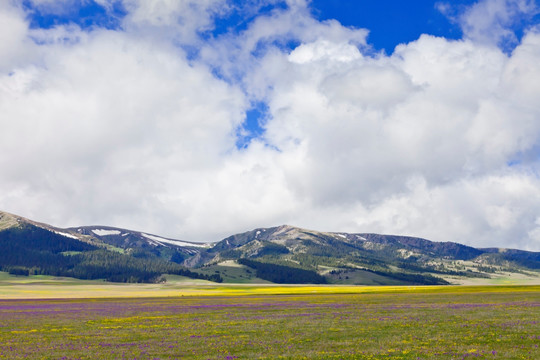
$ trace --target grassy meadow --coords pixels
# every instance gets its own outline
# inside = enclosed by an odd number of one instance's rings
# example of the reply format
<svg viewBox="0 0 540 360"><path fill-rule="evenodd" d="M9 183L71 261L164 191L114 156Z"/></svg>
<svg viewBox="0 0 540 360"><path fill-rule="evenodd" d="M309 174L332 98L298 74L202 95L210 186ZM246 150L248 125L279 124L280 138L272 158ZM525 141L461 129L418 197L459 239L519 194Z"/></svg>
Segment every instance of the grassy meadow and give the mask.
<svg viewBox="0 0 540 360"><path fill-rule="evenodd" d="M540 286L491 286L379 287L329 286L210 285L206 283L189 283L179 278L171 278L169 284L136 285L112 284L97 281L86 282L65 278L15 278L0 273L0 359L363 359L463 359L472 358L495 359L540 359Z"/></svg>

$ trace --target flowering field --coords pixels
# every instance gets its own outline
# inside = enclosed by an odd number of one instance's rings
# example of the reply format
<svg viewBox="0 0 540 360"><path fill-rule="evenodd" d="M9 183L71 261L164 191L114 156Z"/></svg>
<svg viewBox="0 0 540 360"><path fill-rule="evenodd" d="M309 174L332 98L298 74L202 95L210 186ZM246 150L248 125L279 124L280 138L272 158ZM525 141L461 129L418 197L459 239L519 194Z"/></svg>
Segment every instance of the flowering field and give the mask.
<svg viewBox="0 0 540 360"><path fill-rule="evenodd" d="M540 359L540 287L505 288L491 287L472 291L466 288L452 288L403 292L376 292L360 294L310 294L223 296L198 296L147 298L39 300L0 300L0 359L332 359L424 359L428 358L445 359L481 358L486 359Z"/></svg>

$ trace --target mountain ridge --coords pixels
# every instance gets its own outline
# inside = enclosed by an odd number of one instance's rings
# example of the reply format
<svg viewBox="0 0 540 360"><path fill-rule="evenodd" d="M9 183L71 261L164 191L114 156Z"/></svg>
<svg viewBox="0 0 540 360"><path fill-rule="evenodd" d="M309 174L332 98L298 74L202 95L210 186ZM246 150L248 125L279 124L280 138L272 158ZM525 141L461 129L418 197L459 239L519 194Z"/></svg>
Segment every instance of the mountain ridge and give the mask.
<svg viewBox="0 0 540 360"><path fill-rule="evenodd" d="M162 242L177 247L204 247L211 246L213 243L199 243L159 236L151 233L104 225L93 225L63 228L36 221L17 215L0 210L0 231L22 223L27 223L70 237L74 237L83 241L92 238L96 238L108 243L118 242L118 236L128 238L125 240L141 241L148 244L163 245ZM131 242L125 241L124 246L128 246Z"/></svg>
<svg viewBox="0 0 540 360"><path fill-rule="evenodd" d="M367 277L380 276L376 281L386 283L397 280L407 283L442 284L451 282L453 278L477 278L484 279L505 274L530 270L534 272L533 277L540 268L540 253L514 249L486 248L477 248L453 242L434 242L426 239L408 236L385 235L368 233L322 232L284 225L270 228L259 228L230 236L218 242L211 248L203 250L194 256L185 260L184 265L192 268L217 266L228 261L247 262L242 259L313 271L340 280L339 274L346 274L347 280L361 273L359 284Z"/></svg>
<svg viewBox="0 0 540 360"><path fill-rule="evenodd" d="M104 279L115 282L158 282L163 281L162 275L169 274L220 282L221 276L214 274L202 274L189 270L179 263L196 252L196 244L172 240L166 244L167 239L143 233L109 227L84 227L64 229L31 220L5 212L0 212L0 249L0 270L16 275L42 275L67 276L82 279ZM117 237L124 238L121 242L117 242Z"/></svg>
<svg viewBox="0 0 540 360"><path fill-rule="evenodd" d="M252 279L254 271L258 278L274 282L289 281L293 283L299 279L312 279L316 282L321 282L321 275L330 283L387 284L439 284L452 283L453 279L468 278L484 279L509 274L527 274L534 276L540 268L540 253L516 249L478 248L454 242L436 242L418 237L369 233L323 232L286 225L267 228L258 228L229 236L219 241L210 243L198 243L164 237L148 233L101 225L59 228L0 211L0 238L6 230L31 226L41 228L60 236L87 244L96 248L119 253L137 259L145 259L156 264L174 263L217 279L228 270L222 264L234 264L243 271L228 279L232 282ZM280 273L279 277L273 276L272 273Z"/></svg>

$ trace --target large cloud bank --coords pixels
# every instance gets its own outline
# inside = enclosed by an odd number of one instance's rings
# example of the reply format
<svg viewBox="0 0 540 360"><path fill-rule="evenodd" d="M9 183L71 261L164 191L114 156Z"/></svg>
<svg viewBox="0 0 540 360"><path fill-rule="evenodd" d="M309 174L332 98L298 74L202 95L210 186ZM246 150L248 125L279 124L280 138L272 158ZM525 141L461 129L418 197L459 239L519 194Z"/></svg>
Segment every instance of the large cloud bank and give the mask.
<svg viewBox="0 0 540 360"><path fill-rule="evenodd" d="M336 21L321 22L312 17L308 4L295 0L257 17L255 3L242 9L253 18L244 30L213 36L200 35L213 28L214 18L235 8L227 0L171 1L123 0L126 13L118 29L82 29L75 25L61 25L48 29L30 28L27 9L17 2L0 3L0 209L62 226L98 223L132 228L196 241L217 240L231 233L286 223L326 231L377 232L420 236L439 241L456 241L477 246L498 246L540 250L540 27L530 27L518 42L511 31L514 19L538 13L534 2L519 0L482 1L453 18L463 27L464 39L456 41L425 35L410 43L399 45L391 55L372 51L367 30L344 27ZM252 102L264 102L268 110L263 122L264 133L242 148L235 146ZM42 11L58 12L76 1L32 1ZM514 43L512 52L503 51L503 44ZM115 1L99 0L108 9Z"/></svg>

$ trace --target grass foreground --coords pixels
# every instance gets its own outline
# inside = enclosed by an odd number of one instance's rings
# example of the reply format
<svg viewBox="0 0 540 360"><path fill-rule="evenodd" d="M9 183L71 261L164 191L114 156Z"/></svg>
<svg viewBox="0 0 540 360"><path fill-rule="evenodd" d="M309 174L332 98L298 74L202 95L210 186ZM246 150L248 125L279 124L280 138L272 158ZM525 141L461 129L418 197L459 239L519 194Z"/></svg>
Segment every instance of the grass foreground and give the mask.
<svg viewBox="0 0 540 360"><path fill-rule="evenodd" d="M56 294L57 299L35 299L39 292L29 294L27 299L7 299L0 292L0 359L297 359L462 359L471 358L496 359L540 359L540 286L457 286L435 287L394 287L230 285L186 284L180 279L172 279L169 289L158 288L167 284L120 286L97 282L81 284L72 279L58 280L43 278L40 285L35 283L38 279L15 279L0 276L0 289L21 286L24 290L34 286L49 287L46 294L50 297ZM72 290L82 286L104 287L101 293L85 289L63 299L54 289ZM124 290L109 293L106 286L115 286Z"/></svg>

